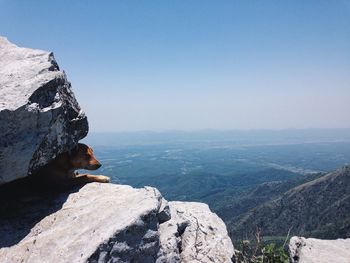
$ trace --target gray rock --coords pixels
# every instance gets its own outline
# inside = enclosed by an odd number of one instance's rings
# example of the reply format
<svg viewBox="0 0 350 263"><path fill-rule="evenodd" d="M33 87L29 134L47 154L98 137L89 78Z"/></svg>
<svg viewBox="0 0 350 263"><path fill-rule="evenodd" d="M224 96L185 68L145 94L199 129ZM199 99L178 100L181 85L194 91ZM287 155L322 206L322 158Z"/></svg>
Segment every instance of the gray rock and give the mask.
<svg viewBox="0 0 350 263"><path fill-rule="evenodd" d="M350 239L324 240L311 238L297 237L295 236L291 238L289 245L290 257L290 261L293 263L328 263L332 262L341 263L350 263Z"/></svg>
<svg viewBox="0 0 350 263"><path fill-rule="evenodd" d="M0 204L0 208L7 212L0 211L0 258L2 263L33 262L47 263L80 262L132 262L136 263L165 262L231 262L230 258L233 254L233 246L227 234L225 225L215 214L211 213L207 205L198 203L166 202L157 189L150 187L135 189L129 186L122 185L91 183L69 193L21 197L7 205L12 210L7 210L5 203ZM168 215L167 206L173 218L165 222L164 212Z"/></svg>
<svg viewBox="0 0 350 263"><path fill-rule="evenodd" d="M158 219L160 223L166 222L166 221L170 220L171 216L170 208L168 202L163 198L162 197L160 211L158 215Z"/></svg>
<svg viewBox="0 0 350 263"><path fill-rule="evenodd" d="M19 213L10 218L2 218L0 226L1 245L0 254L1 262L13 263L19 262L129 262L133 260L137 262L153 262L159 248L158 223L157 215L161 204L161 195L156 189L152 188L135 189L129 186L106 184L91 183L72 193L43 198L37 201L30 200L21 208ZM11 207L15 207L12 203Z"/></svg>
<svg viewBox="0 0 350 263"><path fill-rule="evenodd" d="M67 80L65 73L60 71L52 53L39 50L18 47L10 42L4 37L0 37L0 184L8 182L25 176L46 164L57 155L72 148L79 140L86 136L88 129L87 119L77 102L71 89L71 85Z"/></svg>
<svg viewBox="0 0 350 263"><path fill-rule="evenodd" d="M234 249L231 241L228 236L226 227L222 220L215 214L211 212L208 206L202 203L188 202L169 202L171 214L171 219L160 225L160 250L158 256L157 263L179 262L188 263L231 262L234 255Z"/></svg>

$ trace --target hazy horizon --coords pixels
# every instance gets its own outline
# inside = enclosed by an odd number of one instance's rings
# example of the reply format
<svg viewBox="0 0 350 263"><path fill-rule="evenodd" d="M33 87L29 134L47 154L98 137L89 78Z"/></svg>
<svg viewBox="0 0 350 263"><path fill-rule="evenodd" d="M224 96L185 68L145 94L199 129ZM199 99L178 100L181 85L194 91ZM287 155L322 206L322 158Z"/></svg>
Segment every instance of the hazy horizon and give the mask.
<svg viewBox="0 0 350 263"><path fill-rule="evenodd" d="M114 146L141 145L180 144L185 145L197 144L206 147L216 146L225 147L237 146L272 145L302 144L309 143L350 143L350 129L285 129L281 130L208 130L186 131L154 131L120 132L90 132L82 141L93 146L105 146L112 147Z"/></svg>
<svg viewBox="0 0 350 263"><path fill-rule="evenodd" d="M272 130L318 128L350 128L350 1L208 1L204 0L182 1L78 1L36 1L0 0L0 33L14 43L21 46L53 51L61 69L67 73L78 101L88 116L91 132L119 132L185 130L189 131L208 130Z"/></svg>
<svg viewBox="0 0 350 263"><path fill-rule="evenodd" d="M92 133L99 134L120 134L127 133L125 134L142 133L186 133L217 132L244 132L242 133L249 132L274 132L297 131L350 131L350 127L338 128L339 127L331 128L315 128L309 127L311 128L255 128L247 129L249 128L225 129L226 128L220 129L209 128L199 129L163 129L153 130L149 129L137 130L120 130L112 131L114 130L108 131L91 131Z"/></svg>

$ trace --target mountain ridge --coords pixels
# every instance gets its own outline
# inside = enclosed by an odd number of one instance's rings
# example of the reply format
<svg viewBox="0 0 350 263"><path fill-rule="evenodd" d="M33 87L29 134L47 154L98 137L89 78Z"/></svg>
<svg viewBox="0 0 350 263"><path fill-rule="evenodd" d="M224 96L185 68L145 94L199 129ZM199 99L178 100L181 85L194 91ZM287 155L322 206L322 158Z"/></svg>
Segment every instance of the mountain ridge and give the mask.
<svg viewBox="0 0 350 263"><path fill-rule="evenodd" d="M309 237L324 238L345 238L350 236L350 166L344 166L344 167L315 179L292 188L276 198L257 207L240 216L238 221L229 223L231 231L239 236L250 235L254 233L257 227L260 228L264 236L286 236L289 231L293 235L300 235Z"/></svg>

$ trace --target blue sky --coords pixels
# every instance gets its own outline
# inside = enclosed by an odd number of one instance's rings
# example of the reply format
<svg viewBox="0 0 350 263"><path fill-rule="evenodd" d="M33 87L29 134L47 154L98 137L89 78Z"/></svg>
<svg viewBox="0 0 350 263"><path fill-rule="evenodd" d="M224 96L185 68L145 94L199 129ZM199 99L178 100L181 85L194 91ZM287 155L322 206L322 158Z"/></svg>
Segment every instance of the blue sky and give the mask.
<svg viewBox="0 0 350 263"><path fill-rule="evenodd" d="M78 100L88 116L91 131L182 130L215 129L274 129L297 128L350 128L350 0L321 1L213 1L199 0L177 1L163 0L141 1L36 1L0 0L0 34L18 45L53 51L61 68L65 70Z"/></svg>

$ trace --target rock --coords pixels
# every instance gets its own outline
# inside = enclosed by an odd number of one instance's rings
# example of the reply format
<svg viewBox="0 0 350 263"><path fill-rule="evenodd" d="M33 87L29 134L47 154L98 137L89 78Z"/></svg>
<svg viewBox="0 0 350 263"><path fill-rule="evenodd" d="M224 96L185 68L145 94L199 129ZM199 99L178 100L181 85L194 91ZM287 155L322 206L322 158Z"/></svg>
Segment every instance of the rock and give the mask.
<svg viewBox="0 0 350 263"><path fill-rule="evenodd" d="M179 262L188 263L230 262L234 254L234 249L231 241L228 235L225 224L216 214L212 213L207 205L202 203L188 202L169 202L171 216L170 220L160 225L160 250L158 256L157 263Z"/></svg>
<svg viewBox="0 0 350 263"><path fill-rule="evenodd" d="M325 240L319 239L299 237L295 236L291 238L289 245L290 257L290 261L293 263L328 263L332 262L341 263L350 263L350 239Z"/></svg>
<svg viewBox="0 0 350 263"><path fill-rule="evenodd" d="M160 211L158 215L158 221L161 223L168 221L171 217L170 208L168 202L163 198L162 197Z"/></svg>
<svg viewBox="0 0 350 263"><path fill-rule="evenodd" d="M210 211L207 205L198 203L166 202L157 189L150 187L135 189L129 186L122 185L91 183L69 193L53 194L46 194L38 196L22 197L17 200L9 200L7 205L3 200L0 204L0 258L2 263L31 262L76 262L132 262L136 263L161 262L231 262L230 258L233 254L233 247L222 220ZM5 207L11 207L10 211Z"/></svg>
<svg viewBox="0 0 350 263"><path fill-rule="evenodd" d="M72 148L79 140L86 136L88 129L88 124L86 116L79 106L71 89L71 85L67 80L65 73L60 71L52 53L39 50L18 47L10 42L4 37L0 37L0 185L26 176L40 167L46 164L57 155Z"/></svg>

